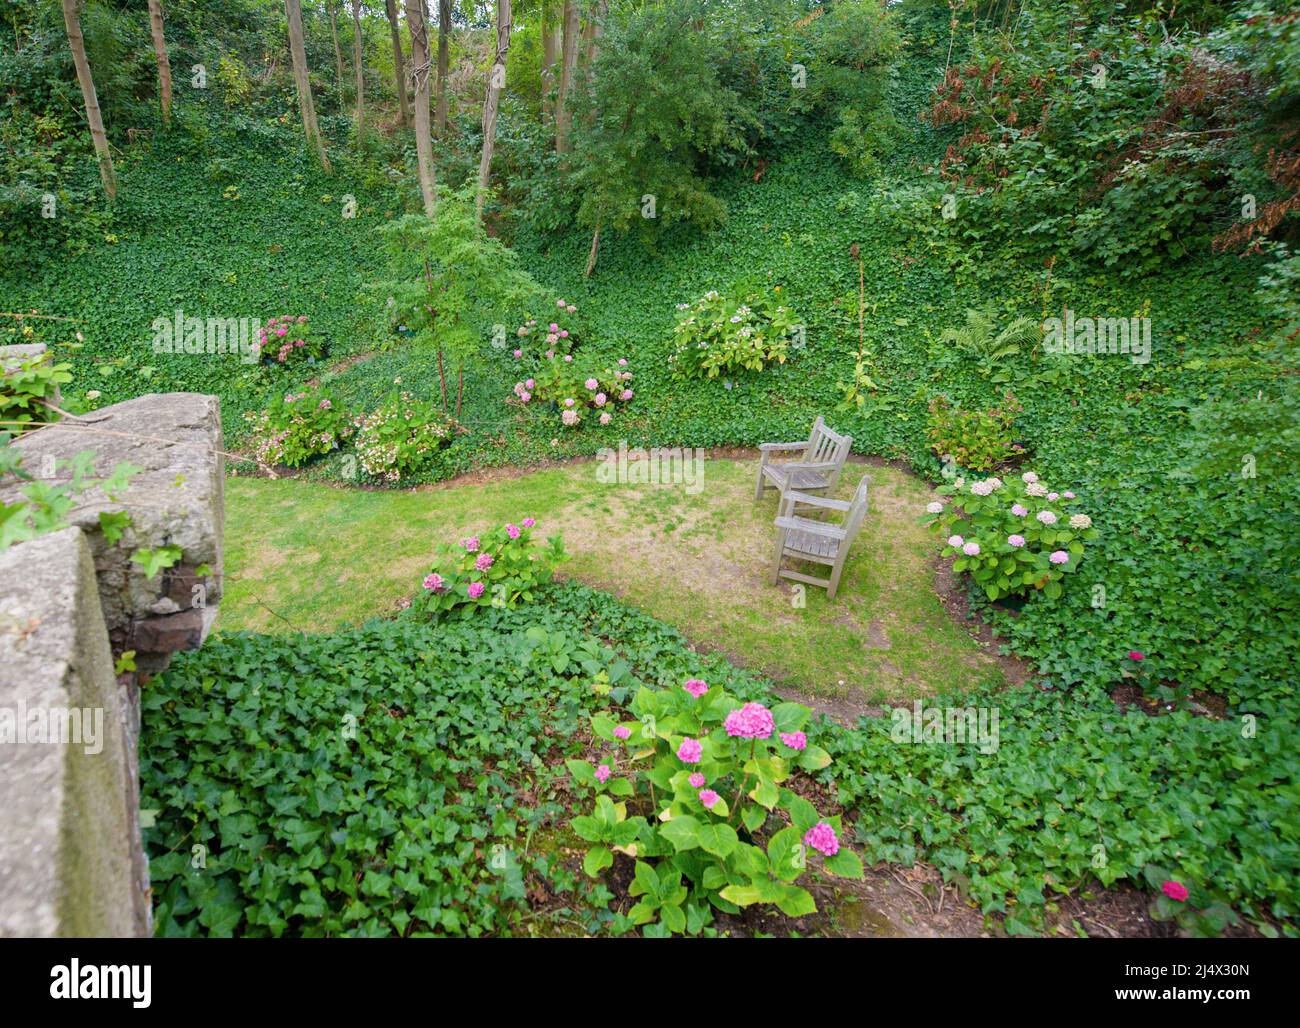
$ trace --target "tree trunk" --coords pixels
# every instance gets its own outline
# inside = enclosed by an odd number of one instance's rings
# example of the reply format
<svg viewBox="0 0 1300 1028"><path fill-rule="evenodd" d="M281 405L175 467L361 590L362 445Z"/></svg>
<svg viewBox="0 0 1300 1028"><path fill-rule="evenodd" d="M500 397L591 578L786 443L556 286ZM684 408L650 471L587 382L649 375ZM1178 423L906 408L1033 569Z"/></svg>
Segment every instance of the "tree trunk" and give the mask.
<svg viewBox="0 0 1300 1028"><path fill-rule="evenodd" d="M72 50L77 77L82 92L88 124L99 165L105 191L110 200L114 200L117 192L117 181L91 71L85 52L84 39L79 21L78 0L62 0L62 8L69 42Z"/></svg>
<svg viewBox="0 0 1300 1028"><path fill-rule="evenodd" d="M496 37L495 55L490 69L483 116L483 137L476 200L476 215L481 220L483 205L489 185L497 116L500 94L505 85L506 62L511 30L511 0L497 0Z"/></svg>
<svg viewBox="0 0 1300 1028"><path fill-rule="evenodd" d="M553 115L553 102L550 95L555 83L555 75L554 71L559 51L558 27L554 23L553 0L542 4L540 32L542 41L541 85L542 89L542 109L544 115Z"/></svg>
<svg viewBox="0 0 1300 1028"><path fill-rule="evenodd" d="M356 108L355 127L358 146L363 146L365 138L365 113L363 63L363 39L361 21L361 0L352 0L352 16L354 32L354 73Z"/></svg>
<svg viewBox="0 0 1300 1028"><path fill-rule="evenodd" d="M386 0L386 13L389 24L394 54L394 64L396 87L400 108L401 123L403 127L410 127L410 110L406 91L404 61L398 22L398 14L395 0Z"/></svg>
<svg viewBox="0 0 1300 1028"><path fill-rule="evenodd" d="M596 265L601 227L599 220L593 234L588 263L585 270L584 277L589 278L594 271Z"/></svg>
<svg viewBox="0 0 1300 1028"><path fill-rule="evenodd" d="M453 13L453 0L439 0L439 24L436 96L435 127L440 137L445 133L448 115L448 105L446 85L449 61L449 36Z"/></svg>
<svg viewBox="0 0 1300 1028"><path fill-rule="evenodd" d="M330 23L336 66L336 87L339 99L339 108L343 107L344 87L344 67L337 27L337 23L334 0L327 0L327 7Z"/></svg>
<svg viewBox="0 0 1300 1028"><path fill-rule="evenodd" d="M314 149L323 168L328 174L332 171L318 124L310 84L305 52L301 6L301 0L285 0L293 71L305 136L309 147ZM71 0L64 0L65 4Z"/></svg>
<svg viewBox="0 0 1300 1028"><path fill-rule="evenodd" d="M564 0L564 15L560 74L555 116L556 150L559 154L567 153L570 146L569 136L571 123L571 114L568 108L568 93L575 71L579 45L579 13L576 0Z"/></svg>
<svg viewBox="0 0 1300 1028"><path fill-rule="evenodd" d="M431 61L427 28L424 17L424 0L405 0L407 22L412 44L411 69L414 97L414 120L419 181L425 214L430 218L434 216L437 198L430 129L429 81Z"/></svg>
<svg viewBox="0 0 1300 1028"><path fill-rule="evenodd" d="M608 0L598 0L591 13L583 32L583 37L585 44L584 64L589 66L595 58L599 50L598 41L603 32L603 21L608 9Z"/></svg>
<svg viewBox="0 0 1300 1028"><path fill-rule="evenodd" d="M156 56L160 86L160 99L164 127L169 124L173 92L170 64L165 40L163 14L159 0L148 0L152 40Z"/></svg>

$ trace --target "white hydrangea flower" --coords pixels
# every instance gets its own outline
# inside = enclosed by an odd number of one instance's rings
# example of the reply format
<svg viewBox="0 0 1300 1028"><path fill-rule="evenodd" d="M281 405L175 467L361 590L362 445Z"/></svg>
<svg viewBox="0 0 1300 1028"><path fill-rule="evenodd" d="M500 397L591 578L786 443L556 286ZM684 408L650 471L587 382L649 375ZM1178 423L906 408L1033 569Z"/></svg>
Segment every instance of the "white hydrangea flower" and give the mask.
<svg viewBox="0 0 1300 1028"><path fill-rule="evenodd" d="M1004 484L1001 479L995 476L987 479L987 481L993 490L1001 488Z"/></svg>
<svg viewBox="0 0 1300 1028"><path fill-rule="evenodd" d="M1052 525L1056 523L1058 519L1056 514L1048 510L1037 512L1036 518L1039 522L1045 525Z"/></svg>
<svg viewBox="0 0 1300 1028"><path fill-rule="evenodd" d="M970 489L972 494L979 496L987 496L991 494L994 488L987 480L973 482Z"/></svg>
<svg viewBox="0 0 1300 1028"><path fill-rule="evenodd" d="M1037 474L1031 471L1027 471L1021 476L1023 481L1026 483L1035 483L1039 480Z"/></svg>
<svg viewBox="0 0 1300 1028"><path fill-rule="evenodd" d="M964 488L965 484L965 476L958 476L954 481L954 485L956 489L960 489Z"/></svg>
<svg viewBox="0 0 1300 1028"><path fill-rule="evenodd" d="M928 504L926 509L929 514L938 514L943 512L943 503L935 501Z"/></svg>
<svg viewBox="0 0 1300 1028"><path fill-rule="evenodd" d="M1026 493L1031 496L1038 497L1045 497L1047 494L1047 488L1037 483L1030 483L1026 488Z"/></svg>
<svg viewBox="0 0 1300 1028"><path fill-rule="evenodd" d="M1090 528L1092 525L1092 521L1089 515L1079 513L1071 516L1069 520L1070 527L1079 530Z"/></svg>

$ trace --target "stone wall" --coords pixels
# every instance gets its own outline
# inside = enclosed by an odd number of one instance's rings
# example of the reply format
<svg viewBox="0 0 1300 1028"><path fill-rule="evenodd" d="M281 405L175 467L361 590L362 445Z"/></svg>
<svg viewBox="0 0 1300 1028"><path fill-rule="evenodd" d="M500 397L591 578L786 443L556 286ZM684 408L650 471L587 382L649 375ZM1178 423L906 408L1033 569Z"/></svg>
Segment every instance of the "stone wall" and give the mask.
<svg viewBox="0 0 1300 1028"><path fill-rule="evenodd" d="M210 629L222 593L223 466L218 400L201 394L152 394L29 433L14 444L26 470L46 480L67 481L75 455L93 450L95 476L107 476L122 462L139 469L115 501L94 489L81 494L67 519L71 527L11 547L0 554L0 907L0 935L136 935L148 932L147 872L138 824L139 685L165 667L173 651L199 647ZM6 713L19 738L55 712L102 711L103 730L92 746L67 741L23 742L4 734ZM165 546L180 547L179 563L150 578L132 554ZM110 542L100 523L100 512L129 511L131 522L120 539ZM133 649L135 668L114 678L114 659ZM24 483L0 482L0 501L15 502Z"/></svg>

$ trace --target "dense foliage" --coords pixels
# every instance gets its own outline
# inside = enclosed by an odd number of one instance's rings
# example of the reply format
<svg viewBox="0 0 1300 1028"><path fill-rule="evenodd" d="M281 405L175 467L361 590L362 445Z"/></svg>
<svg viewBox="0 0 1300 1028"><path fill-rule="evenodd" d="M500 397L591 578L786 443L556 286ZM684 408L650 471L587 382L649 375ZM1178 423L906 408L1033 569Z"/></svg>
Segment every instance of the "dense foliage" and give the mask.
<svg viewBox="0 0 1300 1028"><path fill-rule="evenodd" d="M229 443L334 480L418 484L484 465L529 464L617 445L721 446L800 437L821 413L862 452L905 461L935 482L1021 474L1004 464L1028 452L1044 481L1068 484L1086 506L1086 561L1050 526L1002 511L973 528L972 604L1052 687L1000 696L1004 742L992 753L895 744L879 721L827 740L840 797L869 860L931 860L984 907L1027 927L1051 890L1141 877L1149 864L1183 877L1208 910L1222 897L1249 917L1295 917L1294 655L1299 647L1300 390L1294 373L1300 321L1300 19L1281 1L1158 5L1024 0L998 5L858 2L612 3L598 43L586 39L570 96L572 150L554 151L554 69L513 72L543 49L526 12L512 52L484 221L465 186L477 172L483 34L463 26L453 36L454 81L463 95L436 147L440 217L422 217L410 132L390 125L356 139L325 18L308 16L307 51L334 170L327 175L302 144L279 3L262 0L167 5L177 99L169 127L159 119L146 14L138 4L90 0L81 17L122 188L113 205L101 196L58 4L0 0L0 79L13 85L0 109L0 341L45 341L74 377L60 384L69 411L167 389L218 393ZM158 731L146 772L162 800L159 923L168 931L527 931L519 875L542 874L576 904L574 878L556 869L486 871L466 859L525 806L502 782L524 767L547 795L531 742L553 732L554 757L581 757L570 738L591 707L565 647L594 620L634 625L627 613L570 592L558 607L531 611L533 636L498 610L433 642L422 625L405 645L391 626L298 643L233 638L183 662L149 703ZM755 296L779 297L782 328L761 355L721 336L701 374L680 374L681 302L724 295L738 281ZM261 327L290 311L311 326L314 366L280 345L264 361L151 347L158 318L246 318ZM397 660L421 648L468 718L421 727L440 743L431 769L402 724L434 686ZM1223 717L1119 713L1104 693L1131 674L1128 653L1144 653L1144 684L1182 701L1199 696ZM636 624L635 662L653 685L704 672L665 628ZM384 730L362 770L321 734L340 694ZM356 420L356 452L326 446L310 415L283 400L316 387ZM392 74L383 18L366 18L365 94L391 109ZM401 812L453 799L435 842L404 857ZM5 510L7 540L58 523L65 492ZM500 697L464 670L473 653L512 697L550 695L553 704L499 722ZM191 875L180 842L188 832L230 861L217 874ZM1093 348L1092 324L1147 339L1145 359ZM1039 326L1089 324L1086 350L1047 348ZM544 649L551 663L527 689L504 668ZM265 866L251 854L293 818L321 834L279 840ZM762 686L715 663L709 680L761 701ZM417 903L381 866L432 877ZM261 703L289 747L262 747ZM291 426L302 432L291 453L265 447ZM1017 588L1029 588L1018 612L989 605ZM281 772L309 795L262 787Z"/></svg>

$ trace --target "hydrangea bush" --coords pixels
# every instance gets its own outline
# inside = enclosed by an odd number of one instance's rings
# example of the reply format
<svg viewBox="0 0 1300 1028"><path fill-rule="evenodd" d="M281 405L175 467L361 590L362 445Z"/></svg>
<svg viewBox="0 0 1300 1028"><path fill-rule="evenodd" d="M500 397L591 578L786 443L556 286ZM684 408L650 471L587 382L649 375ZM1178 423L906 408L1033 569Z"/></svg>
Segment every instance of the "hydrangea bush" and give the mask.
<svg viewBox="0 0 1300 1028"><path fill-rule="evenodd" d="M258 462L265 465L279 464L296 467L338 448L355 431L355 426L326 393L316 390L305 390L298 393L277 394L261 412L245 411L244 418L253 433L254 454Z"/></svg>
<svg viewBox="0 0 1300 1028"><path fill-rule="evenodd" d="M951 500L935 500L928 505L924 522L945 538L944 555L954 557L953 571L968 573L991 601L1040 589L1051 600L1061 596L1063 576L1075 572L1085 553L1085 542L1099 537L1089 514L1079 509L1081 504L1074 492L1049 490L1032 470L1004 481L996 477L969 481L960 476L937 491Z"/></svg>
<svg viewBox="0 0 1300 1028"><path fill-rule="evenodd" d="M325 355L327 348L322 336L310 328L310 321L307 315L286 315L270 318L261 328L256 348L263 361L283 365L299 363L313 363Z"/></svg>
<svg viewBox="0 0 1300 1028"><path fill-rule="evenodd" d="M403 474L416 470L425 464L440 447L450 442L457 428L456 422L433 402L416 400L408 393L392 393L376 410L354 419L357 430L356 447L362 469L368 474L393 482L399 481Z"/></svg>
<svg viewBox="0 0 1300 1028"><path fill-rule="evenodd" d="M588 844L583 867L594 878L621 853L635 861L631 895L637 899L627 915L650 934L697 933L713 919L711 907L731 914L756 903L771 904L793 918L816 911L812 895L798 883L815 866L835 876L861 879L862 861L842 843L840 817L822 817L810 802L785 785L797 771L816 772L831 764L829 753L807 740L808 707L784 702L770 709L758 702L743 703L723 688L690 678L680 687L669 690L639 689L623 719L611 710L591 716L593 733L607 748L594 763L576 758L566 762L576 784L595 793L591 812L572 819L571 828Z"/></svg>
<svg viewBox="0 0 1300 1028"><path fill-rule="evenodd" d="M790 348L802 327L794 311L779 302L780 285L770 289L742 290L739 295L727 295L711 289L693 304L678 304L678 318L674 331L674 352L667 360L675 378L714 378L723 373L757 372L772 364L785 362Z"/></svg>
<svg viewBox="0 0 1300 1028"><path fill-rule="evenodd" d="M518 524L510 523L464 539L457 545L440 544L436 561L422 581L422 591L416 602L419 609L435 615L458 608L473 609L487 605L510 608L534 600L534 590L550 581L558 564L566 559L561 536L552 536L543 547L533 534L535 519L526 516Z"/></svg>
<svg viewBox="0 0 1300 1028"><path fill-rule="evenodd" d="M602 426L610 424L618 407L630 402L635 395L630 383L634 374L629 370L626 358L620 358L616 365L596 369L576 366L569 355L556 355L546 359L534 375L516 383L513 392L521 404L554 403L563 425L570 428L578 427L590 418Z"/></svg>
<svg viewBox="0 0 1300 1028"><path fill-rule="evenodd" d="M581 332L576 306L560 298L555 301L555 308L544 313L542 320L529 317L516 329L517 345L514 352L515 359L523 359L528 352L549 358L559 355L571 354L577 345Z"/></svg>

